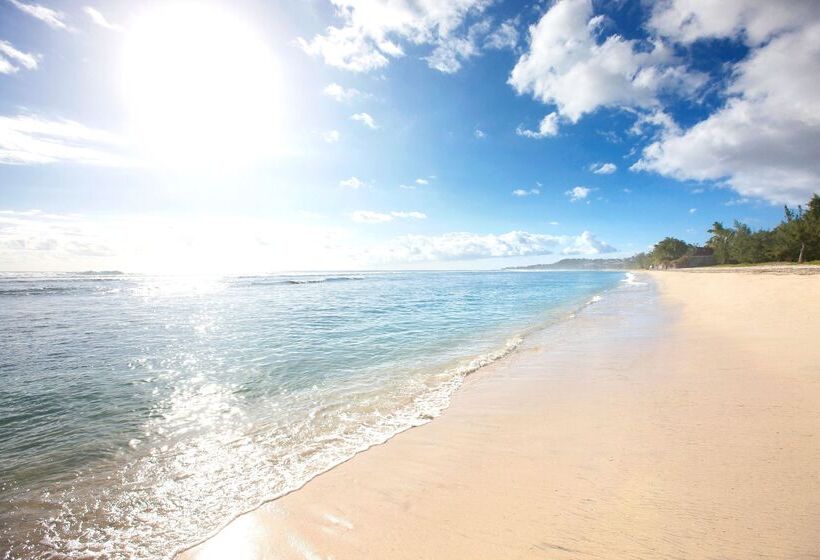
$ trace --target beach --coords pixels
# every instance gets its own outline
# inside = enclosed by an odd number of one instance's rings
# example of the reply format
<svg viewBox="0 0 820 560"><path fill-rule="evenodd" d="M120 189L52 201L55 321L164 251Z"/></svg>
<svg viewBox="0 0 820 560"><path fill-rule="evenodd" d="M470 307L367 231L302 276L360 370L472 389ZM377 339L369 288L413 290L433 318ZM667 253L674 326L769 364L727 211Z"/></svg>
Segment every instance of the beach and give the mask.
<svg viewBox="0 0 820 560"><path fill-rule="evenodd" d="M547 333L532 335L514 354L473 374L456 394L449 408L432 422L401 433L309 481L303 487L235 519L213 537L180 555L182 559L250 558L820 558L820 358L820 275L727 272L723 274L669 272L640 275L639 280L654 285L651 294L627 295L615 305L611 293Z"/></svg>

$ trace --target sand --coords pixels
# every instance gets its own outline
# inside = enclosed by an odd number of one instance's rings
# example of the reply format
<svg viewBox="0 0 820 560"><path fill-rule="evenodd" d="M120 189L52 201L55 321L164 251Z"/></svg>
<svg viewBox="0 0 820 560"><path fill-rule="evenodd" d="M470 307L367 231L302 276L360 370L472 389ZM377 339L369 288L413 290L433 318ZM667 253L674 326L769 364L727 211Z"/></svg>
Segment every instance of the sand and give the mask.
<svg viewBox="0 0 820 560"><path fill-rule="evenodd" d="M310 481L305 487L238 518L211 539L183 554L183 558L329 558L340 559L689 558L820 558L820 275L712 274L665 272L651 274L661 295L614 312L592 306L549 336L535 337L518 352L468 380L444 415L421 427L409 430Z"/></svg>

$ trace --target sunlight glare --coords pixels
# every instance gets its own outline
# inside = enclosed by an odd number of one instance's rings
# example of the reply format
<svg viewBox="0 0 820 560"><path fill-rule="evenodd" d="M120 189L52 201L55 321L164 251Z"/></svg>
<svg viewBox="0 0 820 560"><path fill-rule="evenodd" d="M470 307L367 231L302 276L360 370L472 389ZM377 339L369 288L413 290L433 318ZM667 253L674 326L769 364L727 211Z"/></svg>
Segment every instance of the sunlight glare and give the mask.
<svg viewBox="0 0 820 560"><path fill-rule="evenodd" d="M126 42L124 65L125 97L131 119L132 133L149 158L165 164L198 165L225 165L247 163L272 153L277 139L277 124L281 102L275 61L268 48L251 27L230 13L212 6L193 3L178 3L153 9L143 14L132 28Z"/></svg>

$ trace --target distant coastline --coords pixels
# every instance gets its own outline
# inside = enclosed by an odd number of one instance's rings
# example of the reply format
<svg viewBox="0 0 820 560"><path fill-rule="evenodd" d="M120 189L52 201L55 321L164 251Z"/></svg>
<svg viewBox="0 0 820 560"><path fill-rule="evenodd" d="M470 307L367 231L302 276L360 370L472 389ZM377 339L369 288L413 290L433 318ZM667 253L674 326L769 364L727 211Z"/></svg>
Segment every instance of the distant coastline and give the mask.
<svg viewBox="0 0 820 560"><path fill-rule="evenodd" d="M528 270L532 271L543 270L599 270L603 271L608 270L625 270L636 268L634 261L630 258L597 259L575 258L566 258L554 263L544 264L539 264L524 266L506 267L502 270Z"/></svg>

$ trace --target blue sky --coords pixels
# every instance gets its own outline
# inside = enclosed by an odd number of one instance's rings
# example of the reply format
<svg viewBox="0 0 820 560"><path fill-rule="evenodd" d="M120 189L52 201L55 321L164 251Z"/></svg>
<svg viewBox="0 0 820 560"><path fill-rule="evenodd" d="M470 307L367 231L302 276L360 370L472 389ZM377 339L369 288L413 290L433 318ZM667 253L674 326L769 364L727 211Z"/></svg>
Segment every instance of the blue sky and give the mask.
<svg viewBox="0 0 820 560"><path fill-rule="evenodd" d="M816 2L763 3L752 0L643 2L568 0L553 2L342 0L195 2L77 2L0 0L0 270L116 269L179 272L262 272L275 270L353 268L494 268L577 257L625 256L644 249L667 234L702 243L712 221L740 219L755 227L772 227L782 216L782 204L806 201L820 178L820 9Z"/></svg>

